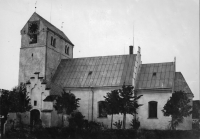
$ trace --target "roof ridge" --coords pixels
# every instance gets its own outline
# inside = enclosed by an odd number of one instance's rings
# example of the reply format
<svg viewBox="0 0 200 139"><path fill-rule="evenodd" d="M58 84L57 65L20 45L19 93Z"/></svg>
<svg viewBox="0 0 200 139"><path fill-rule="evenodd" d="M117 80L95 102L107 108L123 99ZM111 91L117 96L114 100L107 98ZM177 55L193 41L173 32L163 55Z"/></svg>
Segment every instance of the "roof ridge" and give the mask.
<svg viewBox="0 0 200 139"><path fill-rule="evenodd" d="M143 65L156 64L162 64L171 63L175 63L173 62L161 62L159 63L146 63L141 65Z"/></svg>
<svg viewBox="0 0 200 139"><path fill-rule="evenodd" d="M78 59L91 58L98 58L107 57L120 56L132 56L128 54L126 55L111 55L103 56L99 56L85 57L81 57L68 59L61 59L63 60L67 60ZM138 54L132 54L136 56Z"/></svg>

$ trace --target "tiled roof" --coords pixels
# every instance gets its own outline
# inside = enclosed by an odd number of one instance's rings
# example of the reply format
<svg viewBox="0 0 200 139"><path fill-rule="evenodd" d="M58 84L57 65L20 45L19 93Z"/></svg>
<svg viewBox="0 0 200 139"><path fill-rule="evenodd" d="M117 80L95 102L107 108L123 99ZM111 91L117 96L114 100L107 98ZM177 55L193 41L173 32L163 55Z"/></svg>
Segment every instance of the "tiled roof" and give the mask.
<svg viewBox="0 0 200 139"><path fill-rule="evenodd" d="M93 57L85 58L67 59L63 59L59 65L54 76L52 81L57 84L62 86L63 87L92 87L113 86L118 86L123 85L124 81L126 85L132 85L132 80L135 61L136 55L116 55L118 56L113 56Z"/></svg>
<svg viewBox="0 0 200 139"><path fill-rule="evenodd" d="M46 20L35 12L34 14L36 14L41 20L45 26L57 34L61 37L66 41L72 45L74 46L74 45L63 32L53 25Z"/></svg>
<svg viewBox="0 0 200 139"><path fill-rule="evenodd" d="M187 93L191 93L192 95L192 93L188 85L181 72L175 72L175 80L174 87L174 91L180 91L181 90L186 92Z"/></svg>
<svg viewBox="0 0 200 139"><path fill-rule="evenodd" d="M59 87L61 86L54 84L56 83L48 82L46 84L46 89L50 89L50 95L61 95L61 94L63 91L62 87Z"/></svg>
<svg viewBox="0 0 200 139"><path fill-rule="evenodd" d="M136 83L136 88L139 89L145 89L162 88L172 88L173 86L174 73L175 71L174 64L173 62L170 62L166 63L162 63L146 64L142 64L141 67L139 71L138 77Z"/></svg>

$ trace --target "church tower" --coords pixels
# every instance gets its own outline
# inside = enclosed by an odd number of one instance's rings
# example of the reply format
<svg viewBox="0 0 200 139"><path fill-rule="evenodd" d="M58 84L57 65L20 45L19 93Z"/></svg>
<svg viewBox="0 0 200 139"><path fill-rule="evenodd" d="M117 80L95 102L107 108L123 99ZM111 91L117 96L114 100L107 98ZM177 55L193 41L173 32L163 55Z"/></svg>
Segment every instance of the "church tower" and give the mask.
<svg viewBox="0 0 200 139"><path fill-rule="evenodd" d="M50 23L35 12L30 18L21 31L21 44L20 53L19 74L19 83L22 82L27 82L33 75L35 73L39 72L40 76L44 77L47 81L50 81L55 71L61 60L62 59L68 59L73 58L73 49L74 45L73 44L63 32Z"/></svg>

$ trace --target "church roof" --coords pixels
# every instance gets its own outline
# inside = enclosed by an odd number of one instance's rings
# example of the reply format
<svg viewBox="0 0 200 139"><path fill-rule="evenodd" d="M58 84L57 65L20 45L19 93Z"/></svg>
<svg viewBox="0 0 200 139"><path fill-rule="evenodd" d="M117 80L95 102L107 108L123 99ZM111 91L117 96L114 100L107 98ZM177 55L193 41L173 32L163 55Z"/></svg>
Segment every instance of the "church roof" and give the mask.
<svg viewBox="0 0 200 139"><path fill-rule="evenodd" d="M134 70L136 56L135 54L133 55L119 55L113 56L93 57L83 58L67 59L63 59L59 65L54 76L52 80L55 83L63 87L92 87L113 86L121 86L125 82L126 85L132 85L133 72Z"/></svg>
<svg viewBox="0 0 200 139"><path fill-rule="evenodd" d="M160 63L146 64L142 64L140 69L136 83L136 88L139 89L158 89L171 88L173 87L173 83L175 70L174 64L173 62L169 62L167 63Z"/></svg>
<svg viewBox="0 0 200 139"><path fill-rule="evenodd" d="M64 33L56 27L50 23L45 19L35 12L34 14L36 14L47 28L54 32L61 37L66 41L72 45L74 46L74 45Z"/></svg>
<svg viewBox="0 0 200 139"><path fill-rule="evenodd" d="M175 72L175 80L174 87L174 91L180 91L181 90L186 92L187 93L193 94L192 93L192 92L187 83L181 72Z"/></svg>

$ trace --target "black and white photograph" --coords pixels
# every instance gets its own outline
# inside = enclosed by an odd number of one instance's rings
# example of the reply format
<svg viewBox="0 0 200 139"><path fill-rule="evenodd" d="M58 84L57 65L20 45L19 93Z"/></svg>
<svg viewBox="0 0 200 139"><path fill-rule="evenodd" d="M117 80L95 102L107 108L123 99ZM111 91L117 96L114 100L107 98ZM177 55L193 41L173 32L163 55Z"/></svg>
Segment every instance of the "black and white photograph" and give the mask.
<svg viewBox="0 0 200 139"><path fill-rule="evenodd" d="M1 18L0 27L0 131L0 139L127 139L200 139L200 116L199 63L199 0L0 0L0 14Z"/></svg>

